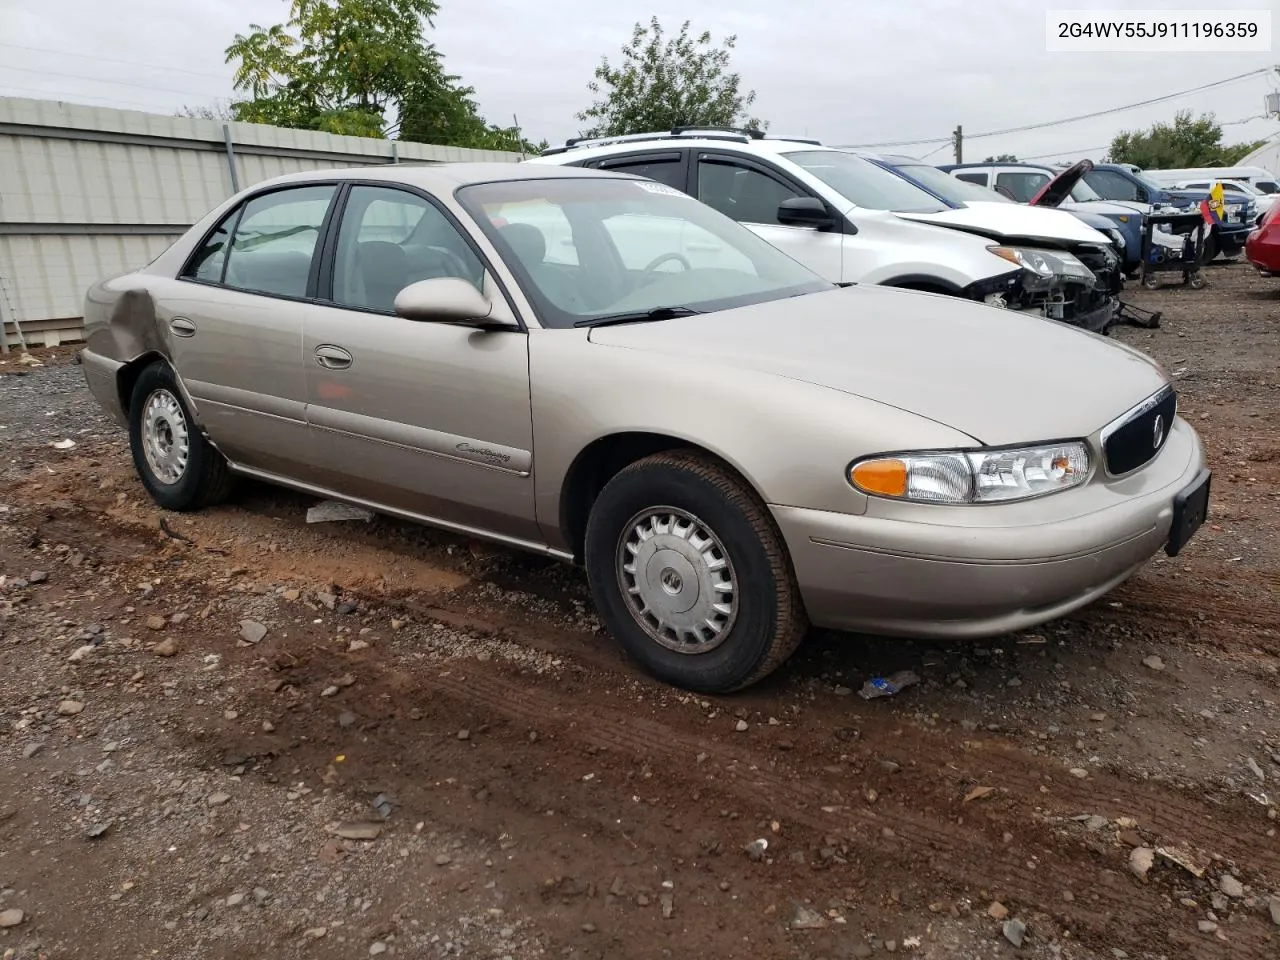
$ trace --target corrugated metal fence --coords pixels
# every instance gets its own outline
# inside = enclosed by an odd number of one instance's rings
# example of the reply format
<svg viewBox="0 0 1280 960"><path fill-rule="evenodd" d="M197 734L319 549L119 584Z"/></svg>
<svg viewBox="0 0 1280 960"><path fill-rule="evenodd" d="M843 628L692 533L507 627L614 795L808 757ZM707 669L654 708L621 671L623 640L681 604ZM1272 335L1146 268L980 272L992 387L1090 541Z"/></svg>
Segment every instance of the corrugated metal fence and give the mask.
<svg viewBox="0 0 1280 960"><path fill-rule="evenodd" d="M85 290L97 279L147 264L207 211L238 190L277 175L304 170L400 162L519 160L518 154L343 136L253 124L190 119L48 101L0 97L0 319L9 344L17 342L15 319L29 343L51 345L82 336L82 303Z"/></svg>

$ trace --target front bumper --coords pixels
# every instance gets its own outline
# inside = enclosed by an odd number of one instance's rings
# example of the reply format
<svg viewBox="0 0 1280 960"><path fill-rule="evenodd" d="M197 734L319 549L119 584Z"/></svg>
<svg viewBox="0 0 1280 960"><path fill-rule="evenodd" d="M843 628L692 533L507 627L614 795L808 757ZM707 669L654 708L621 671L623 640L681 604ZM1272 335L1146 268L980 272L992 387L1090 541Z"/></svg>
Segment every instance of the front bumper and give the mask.
<svg viewBox="0 0 1280 960"><path fill-rule="evenodd" d="M948 507L897 503L882 516L857 516L782 506L771 507L789 549L809 617L819 627L894 635L951 638L992 636L1028 627L1066 614L1101 597L1145 564L1169 539L1175 496L1199 476L1205 461L1202 444L1189 425L1178 419L1161 453L1145 467L1117 481L1096 476L1080 489L1020 503Z"/></svg>

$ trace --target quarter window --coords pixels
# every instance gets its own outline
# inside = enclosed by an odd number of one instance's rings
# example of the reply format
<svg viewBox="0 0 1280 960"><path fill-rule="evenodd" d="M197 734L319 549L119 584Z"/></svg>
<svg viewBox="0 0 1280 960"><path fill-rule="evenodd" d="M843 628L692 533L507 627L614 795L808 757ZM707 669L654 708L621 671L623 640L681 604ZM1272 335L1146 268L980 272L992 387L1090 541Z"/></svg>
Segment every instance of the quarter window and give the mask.
<svg viewBox="0 0 1280 960"><path fill-rule="evenodd" d="M201 247L189 261L181 274L182 278L211 283L220 283L223 278L223 272L227 251L227 242L240 208L236 208L220 222Z"/></svg>
<svg viewBox="0 0 1280 960"><path fill-rule="evenodd" d="M225 285L247 291L293 297L305 297L313 258L327 211L336 189L336 185L315 185L278 191L258 196L248 202L236 228L225 273Z"/></svg>
<svg viewBox="0 0 1280 960"><path fill-rule="evenodd" d="M475 252L447 217L435 205L420 196L400 189L357 185L350 189L339 231L333 282L333 301L340 305L388 313L394 312L395 297L402 289L420 280L450 277L463 279L483 290L484 266Z"/></svg>
<svg viewBox="0 0 1280 960"><path fill-rule="evenodd" d="M955 178L971 183L983 186L988 186L988 174L983 172L977 173L964 172L955 174Z"/></svg>
<svg viewBox="0 0 1280 960"><path fill-rule="evenodd" d="M718 160L700 159L698 163L698 178L697 199L739 222L772 225L778 225L777 210L782 201L800 196L799 192L775 178L754 169Z"/></svg>

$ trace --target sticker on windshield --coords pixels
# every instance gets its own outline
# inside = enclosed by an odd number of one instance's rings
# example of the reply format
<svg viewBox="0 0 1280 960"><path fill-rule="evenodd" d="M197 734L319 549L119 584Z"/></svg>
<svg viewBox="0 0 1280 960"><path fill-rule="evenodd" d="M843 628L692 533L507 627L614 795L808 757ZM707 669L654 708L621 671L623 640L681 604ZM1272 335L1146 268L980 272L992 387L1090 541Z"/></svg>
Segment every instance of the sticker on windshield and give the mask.
<svg viewBox="0 0 1280 960"><path fill-rule="evenodd" d="M643 189L652 193L670 196L683 197L688 195L668 185L656 182L639 182L638 186Z"/></svg>

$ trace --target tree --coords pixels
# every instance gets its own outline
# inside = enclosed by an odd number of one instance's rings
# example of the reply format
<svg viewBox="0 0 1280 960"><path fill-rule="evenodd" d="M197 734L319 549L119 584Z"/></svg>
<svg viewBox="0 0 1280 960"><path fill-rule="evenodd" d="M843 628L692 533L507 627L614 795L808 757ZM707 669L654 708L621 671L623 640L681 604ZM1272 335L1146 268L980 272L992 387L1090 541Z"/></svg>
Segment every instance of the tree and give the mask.
<svg viewBox="0 0 1280 960"><path fill-rule="evenodd" d="M988 156L983 162L991 163L1018 162L1018 158L1012 154L1005 153L994 156Z"/></svg>
<svg viewBox="0 0 1280 960"><path fill-rule="evenodd" d="M736 36L728 36L720 47L714 46L709 30L692 38L689 21L684 22L677 37L667 38L656 15L647 28L636 22L630 42L622 48L623 64L614 67L605 56L594 72L594 79L587 87L598 99L576 117L591 124L589 136L615 136L633 133L668 130L678 126L736 126L762 129L766 125L746 114L756 97L755 91L741 92L739 75L728 70L730 52L736 45Z"/></svg>
<svg viewBox="0 0 1280 960"><path fill-rule="evenodd" d="M459 86L459 78L445 73L441 54L424 35L438 9L437 0L291 0L288 21L267 27L251 23L249 34L238 34L225 52L228 63L235 63L234 87L248 96L231 104L237 120L365 137L385 137L398 130L400 139L485 148L501 142L506 150L518 148L513 131L488 125L478 113L471 88Z"/></svg>
<svg viewBox="0 0 1280 960"><path fill-rule="evenodd" d="M1213 113L1202 114L1196 119L1190 111L1178 111L1172 124L1158 123L1145 131L1123 131L1112 140L1108 155L1111 162L1134 164L1145 169L1173 169L1204 166L1229 166L1257 148L1261 142L1226 145L1221 144L1222 130Z"/></svg>

